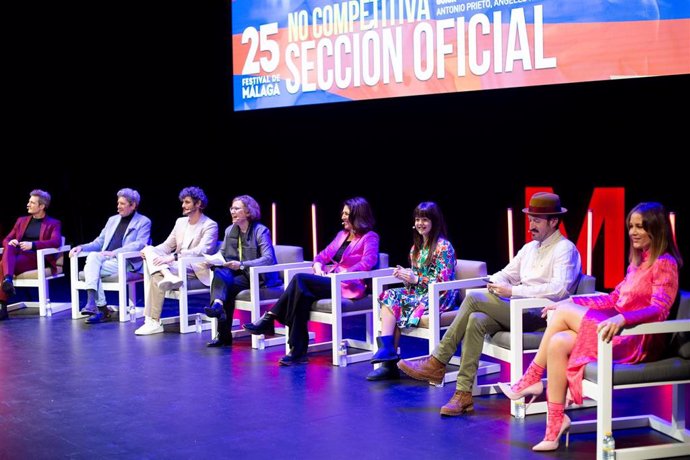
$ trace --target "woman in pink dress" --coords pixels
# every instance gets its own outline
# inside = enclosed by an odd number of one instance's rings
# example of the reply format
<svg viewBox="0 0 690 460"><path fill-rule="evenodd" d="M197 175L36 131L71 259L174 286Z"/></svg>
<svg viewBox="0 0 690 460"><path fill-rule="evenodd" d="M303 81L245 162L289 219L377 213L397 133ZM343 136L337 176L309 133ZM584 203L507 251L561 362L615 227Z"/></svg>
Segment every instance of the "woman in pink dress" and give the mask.
<svg viewBox="0 0 690 460"><path fill-rule="evenodd" d="M582 403L582 381L585 364L597 360L597 339L599 332L606 341L613 341L613 357L615 363L636 363L655 358L663 348L663 338L659 335L617 336L623 327L630 327L643 323L666 320L678 292L678 268L682 266L682 259L673 238L666 211L660 203L648 202L638 204L628 214L626 222L630 240L629 265L626 276L610 295L571 298L545 308L542 314L546 316L547 310L555 310L542 339L538 352L523 377L514 385L500 384L502 390L511 400L530 395L534 398L543 392L541 380L544 370L549 369L547 394L548 412L545 438L532 449L536 451L550 451L558 448L560 436L570 428L570 420L564 413L566 390L570 390L571 399L577 403Z"/></svg>

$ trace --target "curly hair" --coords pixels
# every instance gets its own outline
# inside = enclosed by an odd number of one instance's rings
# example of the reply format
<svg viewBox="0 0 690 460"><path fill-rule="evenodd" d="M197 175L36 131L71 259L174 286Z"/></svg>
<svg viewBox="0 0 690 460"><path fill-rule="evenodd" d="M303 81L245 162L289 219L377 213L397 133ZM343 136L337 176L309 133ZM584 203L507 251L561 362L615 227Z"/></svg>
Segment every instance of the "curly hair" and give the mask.
<svg viewBox="0 0 690 460"><path fill-rule="evenodd" d="M183 201L185 197L189 197L195 202L200 202L200 208L205 209L208 203L207 197L203 190L199 187L193 186L183 188L179 194L179 200Z"/></svg>

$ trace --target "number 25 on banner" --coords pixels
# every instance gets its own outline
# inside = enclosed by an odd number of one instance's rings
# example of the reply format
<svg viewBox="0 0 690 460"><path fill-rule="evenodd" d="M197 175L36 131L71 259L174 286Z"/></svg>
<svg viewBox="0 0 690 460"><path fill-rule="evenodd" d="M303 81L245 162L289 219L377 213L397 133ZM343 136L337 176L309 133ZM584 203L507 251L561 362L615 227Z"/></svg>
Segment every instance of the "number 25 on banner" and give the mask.
<svg viewBox="0 0 690 460"><path fill-rule="evenodd" d="M248 53L242 72L243 75L253 74L257 74L261 72L269 73L275 71L278 66L280 59L280 51L278 43L269 37L278 33L278 22L260 25L258 33L256 27L249 27L244 30L241 42L243 45L249 43L250 47ZM269 57L265 55L256 60L257 48L259 52L267 52Z"/></svg>

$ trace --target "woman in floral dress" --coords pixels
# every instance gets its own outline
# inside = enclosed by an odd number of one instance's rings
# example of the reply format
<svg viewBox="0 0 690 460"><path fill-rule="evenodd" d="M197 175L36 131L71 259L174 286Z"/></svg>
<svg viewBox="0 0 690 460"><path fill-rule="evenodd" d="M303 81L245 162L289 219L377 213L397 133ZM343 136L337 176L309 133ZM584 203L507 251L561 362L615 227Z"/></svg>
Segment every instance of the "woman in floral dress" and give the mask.
<svg viewBox="0 0 690 460"><path fill-rule="evenodd" d="M411 268L396 267L392 275L404 282L404 287L389 289L383 292L378 300L382 308L381 313L382 327L381 336L377 338L378 350L370 362L383 364L367 376L367 380L385 380L399 377L399 371L395 364L400 359L397 350L401 328L418 327L421 318L428 309L429 298L428 293L430 283L454 280L456 258L454 248L446 238L447 231L443 215L438 205L433 202L422 202L414 209L414 243L410 252ZM440 299L440 312L457 308L457 290L443 292Z"/></svg>

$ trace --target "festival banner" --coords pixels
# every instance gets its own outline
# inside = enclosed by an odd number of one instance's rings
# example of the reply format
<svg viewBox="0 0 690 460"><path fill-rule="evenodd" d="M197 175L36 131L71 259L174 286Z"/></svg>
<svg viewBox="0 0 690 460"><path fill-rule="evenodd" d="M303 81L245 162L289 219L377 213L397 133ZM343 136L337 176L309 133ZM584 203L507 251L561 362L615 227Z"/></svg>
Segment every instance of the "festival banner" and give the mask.
<svg viewBox="0 0 690 460"><path fill-rule="evenodd" d="M232 34L234 109L240 111L267 108L490 89L690 73L690 0L358 0L340 1L318 0L232 0Z"/></svg>

